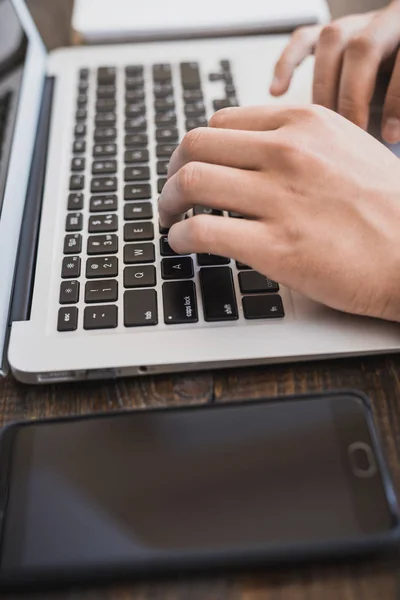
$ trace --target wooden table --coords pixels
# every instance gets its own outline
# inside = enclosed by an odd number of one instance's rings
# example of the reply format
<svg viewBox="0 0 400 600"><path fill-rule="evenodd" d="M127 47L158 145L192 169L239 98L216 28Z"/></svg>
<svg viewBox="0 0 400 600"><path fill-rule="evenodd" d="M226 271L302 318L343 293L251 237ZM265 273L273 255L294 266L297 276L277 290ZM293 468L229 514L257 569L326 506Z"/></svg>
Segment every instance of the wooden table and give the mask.
<svg viewBox="0 0 400 600"><path fill-rule="evenodd" d="M374 412L396 487L400 494L400 356L307 363L294 365L239 369L186 375L180 375L101 382L30 387L18 384L10 377L0 383L0 412L1 424L18 419L27 419L114 410L194 403L208 403L214 395L217 403L231 399L252 398L346 388L355 388L365 391L373 400ZM88 590L72 590L58 594L34 596L38 598L104 600L304 600L393 600L400 597L400 582L395 564L367 565L316 566L262 574L246 572L230 576L186 578L167 582L133 584ZM69 34L70 0L31 0L30 4L38 23L47 33L47 40L50 46L65 43Z"/></svg>

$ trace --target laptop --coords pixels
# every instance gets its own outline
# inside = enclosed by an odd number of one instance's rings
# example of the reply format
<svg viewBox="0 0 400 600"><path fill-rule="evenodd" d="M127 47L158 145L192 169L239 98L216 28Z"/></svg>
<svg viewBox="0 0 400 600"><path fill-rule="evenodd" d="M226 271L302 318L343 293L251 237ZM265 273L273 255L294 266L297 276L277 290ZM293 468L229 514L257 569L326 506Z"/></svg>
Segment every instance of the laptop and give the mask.
<svg viewBox="0 0 400 600"><path fill-rule="evenodd" d="M0 202L0 340L2 371L10 368L17 379L30 384L149 374L398 351L400 347L400 325L347 315L324 307L228 259L210 255L176 256L169 246L167 233L159 228L156 200L165 182L169 157L186 131L205 124L215 109L234 104L310 103L313 62L310 58L298 71L291 89L284 99L274 99L267 94L274 64L288 38L284 36L252 36L63 49L47 54L23 0L0 1L0 121L1 125ZM196 207L196 212L208 211L207 207Z"/></svg>

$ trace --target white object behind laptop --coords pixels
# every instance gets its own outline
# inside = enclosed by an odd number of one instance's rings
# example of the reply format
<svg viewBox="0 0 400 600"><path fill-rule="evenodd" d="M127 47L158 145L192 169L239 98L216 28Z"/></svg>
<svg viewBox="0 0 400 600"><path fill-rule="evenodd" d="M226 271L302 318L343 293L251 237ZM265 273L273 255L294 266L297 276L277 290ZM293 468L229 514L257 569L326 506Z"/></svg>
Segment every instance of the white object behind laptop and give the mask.
<svg viewBox="0 0 400 600"><path fill-rule="evenodd" d="M136 40L216 34L230 34L272 31L281 28L289 30L306 23L329 21L330 15L326 0L281 0L277 2L270 0L248 0L244 1L214 0L191 1L185 0L148 0L140 3L136 0L75 0L73 20L73 27L83 40L89 42L124 39Z"/></svg>

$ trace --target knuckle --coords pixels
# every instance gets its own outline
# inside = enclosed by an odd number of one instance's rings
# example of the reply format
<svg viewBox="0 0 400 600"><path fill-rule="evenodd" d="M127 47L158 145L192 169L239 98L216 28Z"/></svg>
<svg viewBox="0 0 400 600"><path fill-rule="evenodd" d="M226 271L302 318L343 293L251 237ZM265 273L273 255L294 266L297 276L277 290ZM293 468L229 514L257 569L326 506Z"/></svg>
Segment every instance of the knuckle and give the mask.
<svg viewBox="0 0 400 600"><path fill-rule="evenodd" d="M184 196L187 197L197 188L201 179L200 166L197 162L190 162L183 166L178 172L176 176L177 177L176 182L177 191Z"/></svg>
<svg viewBox="0 0 400 600"><path fill-rule="evenodd" d="M385 111L387 115L399 116L400 114L400 89L398 96L397 94L393 92L391 93L389 92L386 98L385 105Z"/></svg>
<svg viewBox="0 0 400 600"><path fill-rule="evenodd" d="M376 41L372 35L367 32L361 32L352 37L349 41L348 46L348 52L357 57L362 57L366 55L371 55L377 51L377 45Z"/></svg>
<svg viewBox="0 0 400 600"><path fill-rule="evenodd" d="M197 128L188 132L184 137L181 143L181 151L185 159L190 159L195 155L196 149L200 141L203 137L204 133L204 128Z"/></svg>
<svg viewBox="0 0 400 600"><path fill-rule="evenodd" d="M335 45L344 42L344 34L343 30L341 26L338 22L334 22L325 26L322 30L320 36L320 42L325 45Z"/></svg>

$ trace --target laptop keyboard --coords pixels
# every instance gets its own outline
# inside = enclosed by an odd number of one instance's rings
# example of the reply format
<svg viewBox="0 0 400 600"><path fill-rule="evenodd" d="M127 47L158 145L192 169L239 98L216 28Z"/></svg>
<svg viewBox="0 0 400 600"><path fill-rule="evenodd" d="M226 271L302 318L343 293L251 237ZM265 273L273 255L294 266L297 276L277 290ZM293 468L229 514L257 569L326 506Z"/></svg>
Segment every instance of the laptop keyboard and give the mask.
<svg viewBox="0 0 400 600"><path fill-rule="evenodd" d="M178 256L168 244L168 231L159 227L156 211L157 199L166 181L169 160L184 132L208 124L200 65L192 62L180 64L173 77L173 66L169 64L156 64L152 66L130 65L123 70L107 66L96 70L81 69L78 78L77 103L66 214L57 329L61 332L74 331L82 327L87 330L156 326L160 322L170 325L176 325L256 319L283 318L284 310L278 284L240 264L223 257L206 254ZM224 97L211 100L213 110L239 104L229 61L222 60L218 71L208 74L209 81L223 82ZM192 214L212 214L224 218L241 218L239 214L217 211L198 205ZM122 140L117 127L124 109L124 152L118 147ZM153 105L151 128L147 109L150 98ZM118 103L123 85L124 107ZM150 77L151 87L145 84Z"/></svg>

